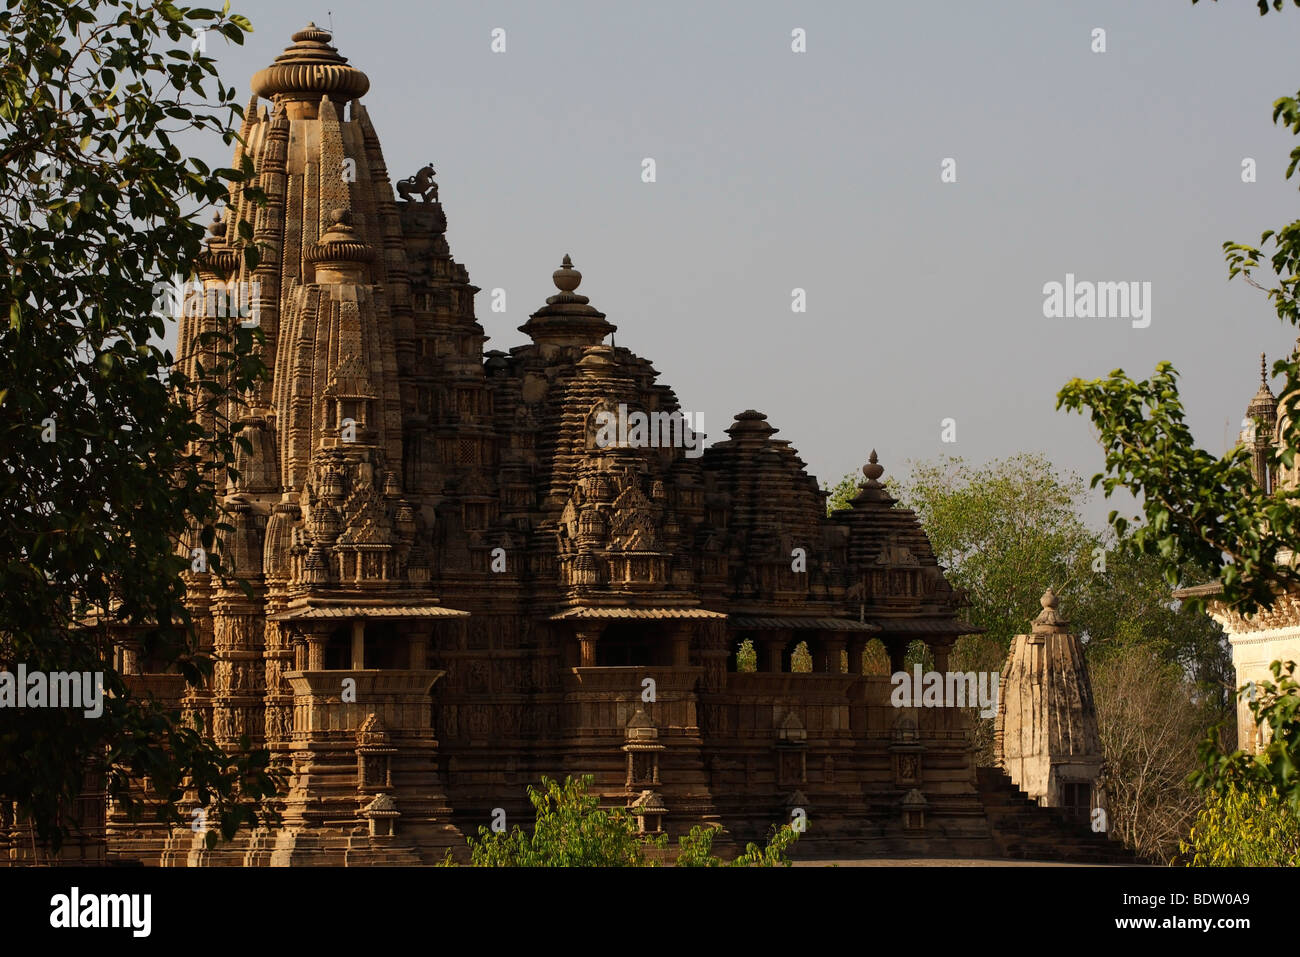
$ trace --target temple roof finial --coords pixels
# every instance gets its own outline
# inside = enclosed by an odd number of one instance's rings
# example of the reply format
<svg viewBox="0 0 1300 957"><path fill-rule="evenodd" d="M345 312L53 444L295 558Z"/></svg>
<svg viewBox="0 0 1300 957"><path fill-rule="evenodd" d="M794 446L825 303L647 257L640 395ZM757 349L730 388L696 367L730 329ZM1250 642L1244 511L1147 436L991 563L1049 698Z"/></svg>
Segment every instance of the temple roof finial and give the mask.
<svg viewBox="0 0 1300 957"><path fill-rule="evenodd" d="M1260 362L1261 381L1258 390L1249 405L1246 414L1248 419L1260 416L1265 418L1266 424L1270 426L1276 422L1277 410L1277 402L1268 385L1268 378L1265 352L1261 353Z"/></svg>
<svg viewBox="0 0 1300 957"><path fill-rule="evenodd" d="M616 327L605 320L605 315L591 306L589 298L575 291L583 279L581 272L574 268L570 254L564 254L561 267L551 274L558 292L546 299L546 305L530 316L529 321L518 328L538 342L542 341L587 347L600 344L605 337L615 331Z"/></svg>
<svg viewBox="0 0 1300 957"><path fill-rule="evenodd" d="M369 89L369 80L365 73L351 66L330 43L332 34L310 22L307 27L291 35L293 43L268 67L256 73L252 79L252 91L259 97L272 98L278 96L290 100L317 102L323 94L340 103L363 96Z"/></svg>
<svg viewBox="0 0 1300 957"><path fill-rule="evenodd" d="M870 454L868 463L862 467L862 473L867 480L867 484L871 487L880 487L879 478L883 475L884 467L879 464L877 453L873 448Z"/></svg>
<svg viewBox="0 0 1300 957"><path fill-rule="evenodd" d="M566 293L571 293L579 287L583 275L574 267L570 255L566 253L563 258L561 267L553 273L553 282L560 291Z"/></svg>

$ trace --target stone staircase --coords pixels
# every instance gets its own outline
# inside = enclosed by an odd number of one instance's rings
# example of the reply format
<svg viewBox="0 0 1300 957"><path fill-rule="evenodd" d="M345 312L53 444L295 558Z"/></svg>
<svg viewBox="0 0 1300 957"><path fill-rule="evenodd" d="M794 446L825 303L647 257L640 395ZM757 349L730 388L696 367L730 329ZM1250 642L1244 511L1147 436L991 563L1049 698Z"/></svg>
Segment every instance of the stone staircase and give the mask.
<svg viewBox="0 0 1300 957"><path fill-rule="evenodd" d="M996 848L1000 855L1009 859L1055 861L1082 864L1137 864L1142 863L1119 842L1110 839L1104 834L1092 832L1088 827L1055 808L1042 807L1017 787L1006 773L999 768L981 767L977 769L977 786Z"/></svg>

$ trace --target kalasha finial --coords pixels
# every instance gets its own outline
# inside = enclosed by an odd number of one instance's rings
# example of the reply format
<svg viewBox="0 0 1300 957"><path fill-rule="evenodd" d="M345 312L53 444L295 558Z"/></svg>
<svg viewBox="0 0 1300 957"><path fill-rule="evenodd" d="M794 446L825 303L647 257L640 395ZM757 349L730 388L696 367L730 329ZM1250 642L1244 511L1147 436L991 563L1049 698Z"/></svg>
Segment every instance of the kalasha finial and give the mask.
<svg viewBox="0 0 1300 957"><path fill-rule="evenodd" d="M884 471L883 466L879 465L876 451L873 449L870 454L868 463L862 467L862 472L869 482L873 483L878 481Z"/></svg>
<svg viewBox="0 0 1300 957"><path fill-rule="evenodd" d="M223 238L225 233L225 226L220 211L214 209L212 221L210 223L207 230L212 240Z"/></svg>
<svg viewBox="0 0 1300 957"><path fill-rule="evenodd" d="M1266 353L1262 352L1260 359L1261 382L1267 385L1266 360Z"/></svg>
<svg viewBox="0 0 1300 957"><path fill-rule="evenodd" d="M1045 609L1055 610L1059 605L1059 600L1052 588L1049 587L1045 592L1040 601L1041 606Z"/></svg>
<svg viewBox="0 0 1300 957"><path fill-rule="evenodd" d="M553 272L553 282L562 293L572 293L579 287L583 275L574 268L569 254L564 254L561 268Z"/></svg>
<svg viewBox="0 0 1300 957"><path fill-rule="evenodd" d="M294 42L299 43L315 41L321 43L327 43L333 38L330 32L318 27L313 21L310 21L304 29L292 34L291 38Z"/></svg>
<svg viewBox="0 0 1300 957"><path fill-rule="evenodd" d="M337 225L350 226L352 223L352 213L350 209L344 208L332 208L328 214L331 226L339 226Z"/></svg>

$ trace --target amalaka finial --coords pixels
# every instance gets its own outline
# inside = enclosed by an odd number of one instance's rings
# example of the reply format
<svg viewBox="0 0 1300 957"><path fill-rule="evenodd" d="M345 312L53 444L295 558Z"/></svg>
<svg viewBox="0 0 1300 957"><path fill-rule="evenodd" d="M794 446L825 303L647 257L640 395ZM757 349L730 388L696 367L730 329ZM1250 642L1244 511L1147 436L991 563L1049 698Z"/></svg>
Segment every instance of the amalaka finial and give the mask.
<svg viewBox="0 0 1300 957"><path fill-rule="evenodd" d="M564 254L561 268L552 273L553 282L562 293L573 293L578 287L582 279L582 274L574 268L569 254Z"/></svg>
<svg viewBox="0 0 1300 957"><path fill-rule="evenodd" d="M290 38L296 43L312 42L327 43L332 37L332 33L319 27L312 21L309 22L305 28L293 34Z"/></svg>
<svg viewBox="0 0 1300 957"><path fill-rule="evenodd" d="M884 472L884 467L879 464L876 451L873 449L870 454L868 463L862 467L862 473L867 479L869 483L876 483Z"/></svg>
<svg viewBox="0 0 1300 957"><path fill-rule="evenodd" d="M350 66L331 44L332 32L310 23L292 35L292 44L281 53L270 66L254 74L251 84L254 95L270 99L279 97L318 105L322 96L327 96L337 105L360 98L369 90L369 79L364 73Z"/></svg>

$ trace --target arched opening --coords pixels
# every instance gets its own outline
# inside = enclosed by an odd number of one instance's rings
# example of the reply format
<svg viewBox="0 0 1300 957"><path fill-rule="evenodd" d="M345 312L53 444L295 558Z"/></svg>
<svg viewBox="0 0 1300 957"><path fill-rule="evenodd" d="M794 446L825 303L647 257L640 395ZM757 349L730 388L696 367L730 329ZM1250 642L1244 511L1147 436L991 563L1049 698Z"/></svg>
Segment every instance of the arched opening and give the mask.
<svg viewBox="0 0 1300 957"><path fill-rule="evenodd" d="M728 657L728 670L733 672L750 673L758 671L758 656L756 647L752 638L747 637L737 643L735 655Z"/></svg>
<svg viewBox="0 0 1300 957"><path fill-rule="evenodd" d="M884 643L878 638L872 638L866 644L862 652L862 675L872 675L887 676L891 674L889 655Z"/></svg>

